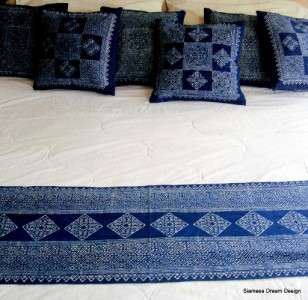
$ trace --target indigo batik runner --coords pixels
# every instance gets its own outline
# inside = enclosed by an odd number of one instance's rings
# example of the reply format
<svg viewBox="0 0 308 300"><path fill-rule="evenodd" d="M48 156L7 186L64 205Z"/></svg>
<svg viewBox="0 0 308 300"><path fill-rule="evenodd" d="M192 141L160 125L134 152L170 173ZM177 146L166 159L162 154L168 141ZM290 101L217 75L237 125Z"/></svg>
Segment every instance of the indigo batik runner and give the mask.
<svg viewBox="0 0 308 300"><path fill-rule="evenodd" d="M0 283L115 283L158 282L196 280L241 279L308 275L308 182L286 182L284 183L259 183L208 185L127 187L103 188L23 187L0 187Z"/></svg>

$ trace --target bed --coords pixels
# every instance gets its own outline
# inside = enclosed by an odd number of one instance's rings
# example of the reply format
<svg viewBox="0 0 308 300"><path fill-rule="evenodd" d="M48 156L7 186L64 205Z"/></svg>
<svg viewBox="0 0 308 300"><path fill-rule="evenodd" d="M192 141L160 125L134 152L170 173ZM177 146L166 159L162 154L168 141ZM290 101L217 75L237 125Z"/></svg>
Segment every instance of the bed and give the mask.
<svg viewBox="0 0 308 300"><path fill-rule="evenodd" d="M32 91L32 81L24 79L0 78L0 186L89 186L94 187L213 183L306 180L308 175L308 93L276 92L266 89L242 87L247 99L247 107L199 102L176 102L161 104L150 104L148 100L151 90L141 86L119 87L115 98L88 92L72 91ZM0 290L0 299L100 299L215 299L218 293L226 299L248 299L252 296L242 289L301 289L301 294L297 294L298 299L307 292L307 279L303 277L277 279L216 282L188 282L184 283L68 286L63 285L27 286L1 285ZM278 299L294 299L294 293L282 293ZM278 296L270 292L266 299Z"/></svg>

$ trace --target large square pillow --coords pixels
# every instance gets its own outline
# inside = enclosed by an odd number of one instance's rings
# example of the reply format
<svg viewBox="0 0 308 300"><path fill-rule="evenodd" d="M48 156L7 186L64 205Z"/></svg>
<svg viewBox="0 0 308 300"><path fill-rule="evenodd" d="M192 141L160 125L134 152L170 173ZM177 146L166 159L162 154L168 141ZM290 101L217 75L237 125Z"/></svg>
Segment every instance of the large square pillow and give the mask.
<svg viewBox="0 0 308 300"><path fill-rule="evenodd" d="M123 10L121 18L121 26L119 42L118 59L118 71L116 77L116 81L118 85L133 84L152 85L154 80L155 68L155 47L156 43L155 32L155 25L157 20L165 22L178 23L183 24L185 12L181 11L172 13L156 12L149 13L147 12L127 10Z"/></svg>
<svg viewBox="0 0 308 300"><path fill-rule="evenodd" d="M96 91L105 94L115 95L115 85L116 57L119 26L119 22L122 9L111 9L106 9L102 12L84 13L66 13L43 11L41 18L41 34L42 38L40 46L37 71L34 84L34 89L55 89L53 88L88 90Z"/></svg>
<svg viewBox="0 0 308 300"><path fill-rule="evenodd" d="M198 100L237 104L245 105L245 98L240 88L239 63L240 52L243 34L243 26L239 26L235 24L203 25L199 25L185 26L177 24L160 24L160 55L159 68L155 88L150 100L152 102L161 102L173 100Z"/></svg>
<svg viewBox="0 0 308 300"><path fill-rule="evenodd" d="M261 53L259 38L257 30L257 18L256 16L241 14L232 14L219 12L211 10L206 8L204 11L204 20L206 24L234 23L241 22L245 23L245 30L243 42L241 51L240 66L240 72L241 84L245 85L258 86L262 86L269 87L271 82L270 77L267 72L265 61Z"/></svg>
<svg viewBox="0 0 308 300"><path fill-rule="evenodd" d="M289 17L273 13L262 12L258 12L258 16L260 24L264 31L264 46L268 51L268 58L272 63L273 89L289 90L308 90L308 20Z"/></svg>
<svg viewBox="0 0 308 300"><path fill-rule="evenodd" d="M11 76L32 78L34 73L34 63L37 38L38 18L42 9L66 11L69 5L60 3L58 4L49 5L38 7L22 6L0 5L0 76Z"/></svg>

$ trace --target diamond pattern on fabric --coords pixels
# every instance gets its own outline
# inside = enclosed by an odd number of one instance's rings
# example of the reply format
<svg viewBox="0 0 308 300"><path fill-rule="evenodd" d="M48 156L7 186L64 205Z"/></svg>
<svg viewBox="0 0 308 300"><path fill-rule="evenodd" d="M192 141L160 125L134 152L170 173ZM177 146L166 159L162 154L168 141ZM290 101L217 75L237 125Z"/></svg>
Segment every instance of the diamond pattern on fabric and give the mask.
<svg viewBox="0 0 308 300"><path fill-rule="evenodd" d="M201 88L207 83L208 83L208 80L205 79L200 72L194 72L192 75L187 78L187 80L195 90L199 90Z"/></svg>
<svg viewBox="0 0 308 300"><path fill-rule="evenodd" d="M45 215L23 226L23 228L29 235L32 239L38 241L43 239L54 233L60 229L58 225L47 216Z"/></svg>
<svg viewBox="0 0 308 300"><path fill-rule="evenodd" d="M222 49L218 51L214 56L214 58L216 62L219 66L221 68L222 68L227 64L230 62L230 57L228 53L227 53L225 49Z"/></svg>
<svg viewBox="0 0 308 300"><path fill-rule="evenodd" d="M238 63L241 45L243 28L234 24L204 25L199 25L185 26L177 24L160 24L160 57L156 83L150 101L153 102L161 102L177 100L189 100L212 101L224 103L241 104L245 104L245 98L240 89L239 70Z"/></svg>
<svg viewBox="0 0 308 300"><path fill-rule="evenodd" d="M171 48L173 49L169 50L166 56L167 59L171 66L172 65L173 65L178 62L182 59L182 54L175 48Z"/></svg>
<svg viewBox="0 0 308 300"><path fill-rule="evenodd" d="M146 85L153 84L156 67L155 52L156 39L155 34L155 25L158 20L162 22L171 23L183 23L185 12L148 12L127 10L123 10L121 18L121 26L118 51L118 61L117 84L121 85L126 84L139 84ZM177 54L175 53L172 59L172 53L170 53L170 63L174 62L177 58Z"/></svg>
<svg viewBox="0 0 308 300"><path fill-rule="evenodd" d="M256 16L242 14L224 13L205 8L204 11L204 19L205 23L214 24L242 22L245 26L242 48L241 47L240 68L240 76L242 85L270 87L271 79L267 71L268 68L266 62L264 61L264 57L260 43L260 37L258 33L259 30ZM226 36L221 36L221 40L229 38Z"/></svg>
<svg viewBox="0 0 308 300"><path fill-rule="evenodd" d="M67 226L65 228L66 231L73 235L80 240L85 240L103 227L100 223L95 220L87 215L82 215L77 219Z"/></svg>
<svg viewBox="0 0 308 300"><path fill-rule="evenodd" d="M178 217L171 213L169 213L164 215L152 223L151 222L151 226L159 231L168 237L172 237L183 229L188 226L188 223L187 223Z"/></svg>
<svg viewBox="0 0 308 300"><path fill-rule="evenodd" d="M229 227L232 223L218 215L213 213L208 213L201 218L193 224L198 228L199 228L204 231L210 235L215 236L219 236L225 229Z"/></svg>
<svg viewBox="0 0 308 300"><path fill-rule="evenodd" d="M285 216L280 219L277 223L291 230L296 233L301 234L305 232L308 228L308 218L306 217L302 214L295 211L289 211Z"/></svg>
<svg viewBox="0 0 308 300"><path fill-rule="evenodd" d="M259 236L273 224L273 222L265 218L259 214L255 212L250 212L246 214L243 217L236 221L236 224L240 227L246 230L256 236Z"/></svg>
<svg viewBox="0 0 308 300"><path fill-rule="evenodd" d="M87 90L95 91L104 94L115 95L115 79L117 62L115 52L117 49L117 41L120 24L119 22L122 9L105 8L102 12L84 13L57 13L43 10L41 17L41 41L38 53L38 68L34 83L34 89L52 89L57 88Z"/></svg>
<svg viewBox="0 0 308 300"><path fill-rule="evenodd" d="M16 224L9 218L5 214L1 214L3 215L0 215L0 238L7 235L13 231L18 228Z"/></svg>
<svg viewBox="0 0 308 300"><path fill-rule="evenodd" d="M114 221L107 225L108 228L120 236L125 239L129 237L140 230L144 227L145 227L145 224L139 220L139 219L134 216L130 214L126 213Z"/></svg>
<svg viewBox="0 0 308 300"><path fill-rule="evenodd" d="M282 44L291 51L292 51L296 50L299 46L299 45L298 41L294 39L291 35L288 35L283 39Z"/></svg>
<svg viewBox="0 0 308 300"><path fill-rule="evenodd" d="M265 31L266 39L265 43L269 43L270 49L265 58L273 67L271 71L273 86L274 90L284 90L303 91L308 90L308 72L305 57L308 57L308 50L307 46L308 34L308 20L289 17L278 14L266 12L258 12L258 18Z"/></svg>

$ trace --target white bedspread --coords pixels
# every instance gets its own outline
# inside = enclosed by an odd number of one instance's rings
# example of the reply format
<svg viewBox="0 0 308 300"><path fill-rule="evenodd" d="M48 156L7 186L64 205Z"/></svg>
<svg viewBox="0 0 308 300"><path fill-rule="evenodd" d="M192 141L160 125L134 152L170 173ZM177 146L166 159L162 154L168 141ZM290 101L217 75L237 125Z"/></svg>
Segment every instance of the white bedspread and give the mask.
<svg viewBox="0 0 308 300"><path fill-rule="evenodd" d="M308 93L274 92L268 89L242 88L248 100L246 107L199 102L173 102L162 104L151 104L147 101L152 90L139 87L118 87L116 97L107 97L95 93L71 91L32 91L31 80L0 78L0 185L53 185L76 186L120 186L168 184L221 183L232 182L308 180ZM195 282L164 284L125 285L45 286L0 286L0 300L69 299L140 300L175 299L179 300L242 299L308 299L308 278L289 278L248 281ZM278 294L252 295L243 293L243 288L285 288L302 288L302 294Z"/></svg>

